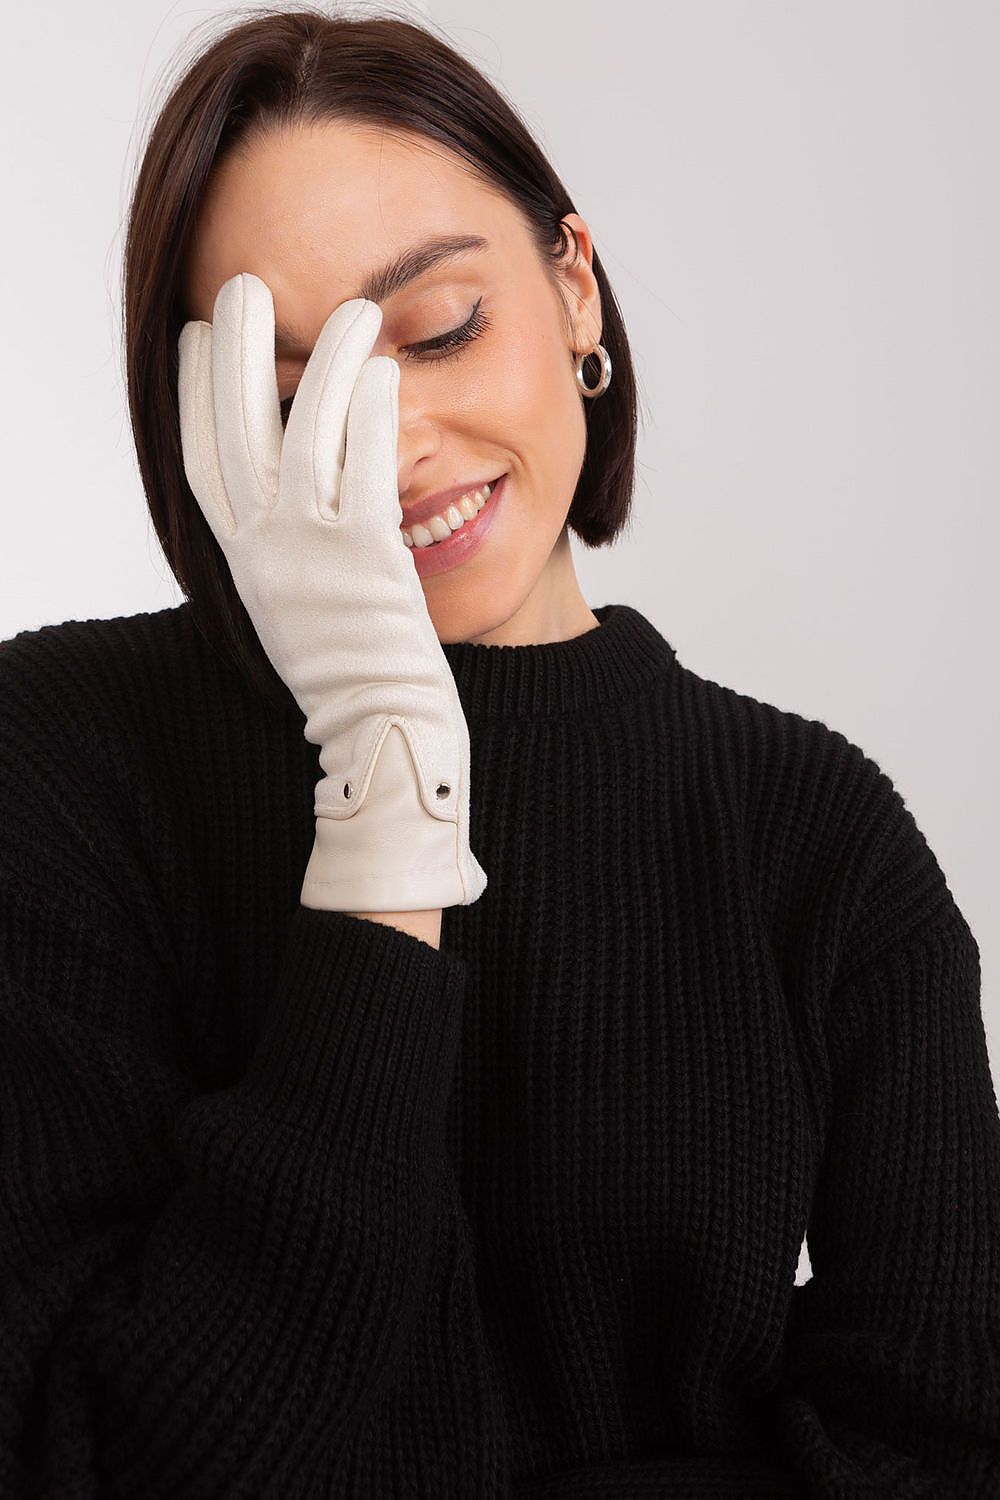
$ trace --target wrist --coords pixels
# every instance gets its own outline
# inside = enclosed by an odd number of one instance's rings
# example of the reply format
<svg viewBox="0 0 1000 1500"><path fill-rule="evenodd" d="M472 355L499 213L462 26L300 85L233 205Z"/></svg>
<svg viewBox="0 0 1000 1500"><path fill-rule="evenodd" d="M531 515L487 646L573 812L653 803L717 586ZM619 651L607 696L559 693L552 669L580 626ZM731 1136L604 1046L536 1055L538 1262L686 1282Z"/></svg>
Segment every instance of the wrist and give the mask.
<svg viewBox="0 0 1000 1500"><path fill-rule="evenodd" d="M427 943L439 950L442 915L442 908L419 911L385 912L350 912L344 914L366 920L378 922L395 927Z"/></svg>

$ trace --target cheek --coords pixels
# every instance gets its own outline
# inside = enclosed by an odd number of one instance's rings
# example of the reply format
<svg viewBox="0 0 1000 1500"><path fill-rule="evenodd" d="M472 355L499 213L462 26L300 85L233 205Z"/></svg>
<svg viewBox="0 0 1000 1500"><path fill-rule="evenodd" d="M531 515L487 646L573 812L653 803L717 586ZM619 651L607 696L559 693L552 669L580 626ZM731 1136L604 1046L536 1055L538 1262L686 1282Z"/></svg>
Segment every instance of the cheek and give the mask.
<svg viewBox="0 0 1000 1500"><path fill-rule="evenodd" d="M492 333L482 340L482 353L467 362L465 371L455 370L455 387L463 402L487 414L492 425L496 422L527 439L529 434L543 432L554 424L565 423L567 399L572 412L575 379L567 345L546 329L521 326L502 335Z"/></svg>
<svg viewBox="0 0 1000 1500"><path fill-rule="evenodd" d="M491 563L501 574L508 570L514 588L528 587L564 528L586 452L587 433L584 400L577 384L568 343L553 335L528 330L519 344L507 346L491 368L488 388L477 388L477 430L495 436L514 463L510 486L492 533Z"/></svg>

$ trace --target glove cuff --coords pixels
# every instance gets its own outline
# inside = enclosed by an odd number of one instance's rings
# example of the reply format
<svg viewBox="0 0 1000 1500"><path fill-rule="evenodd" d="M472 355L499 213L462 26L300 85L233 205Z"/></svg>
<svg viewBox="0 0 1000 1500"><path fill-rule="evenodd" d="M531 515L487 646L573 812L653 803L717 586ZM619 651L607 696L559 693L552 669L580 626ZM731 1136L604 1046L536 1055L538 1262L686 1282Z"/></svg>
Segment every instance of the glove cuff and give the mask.
<svg viewBox="0 0 1000 1500"><path fill-rule="evenodd" d="M406 739L397 725L387 733L363 803L348 817L317 816L315 840L301 889L300 904L313 908L346 911L394 911L427 910L474 903L486 888L487 878L465 842L460 820L431 816L423 806ZM316 801L322 803L322 793L318 788Z"/></svg>

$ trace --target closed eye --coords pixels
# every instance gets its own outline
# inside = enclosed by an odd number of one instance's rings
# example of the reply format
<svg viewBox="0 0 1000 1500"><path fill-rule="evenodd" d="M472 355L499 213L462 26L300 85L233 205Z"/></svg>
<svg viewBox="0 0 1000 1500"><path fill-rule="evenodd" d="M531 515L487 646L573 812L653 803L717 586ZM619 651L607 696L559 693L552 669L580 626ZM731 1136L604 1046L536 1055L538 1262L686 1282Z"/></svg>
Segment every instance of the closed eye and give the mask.
<svg viewBox="0 0 1000 1500"><path fill-rule="evenodd" d="M428 353L436 353L437 357L444 357L440 351L453 352L482 334L489 327L489 320L480 311L482 300L481 296L474 305L473 310L468 320L461 326L437 337L407 347L406 359L419 358Z"/></svg>
<svg viewBox="0 0 1000 1500"><path fill-rule="evenodd" d="M483 298L479 297L468 320L461 326L428 340L405 347L405 359L421 362L441 360L456 355L491 326L491 320L480 311ZM295 393L280 402L283 426L286 422Z"/></svg>

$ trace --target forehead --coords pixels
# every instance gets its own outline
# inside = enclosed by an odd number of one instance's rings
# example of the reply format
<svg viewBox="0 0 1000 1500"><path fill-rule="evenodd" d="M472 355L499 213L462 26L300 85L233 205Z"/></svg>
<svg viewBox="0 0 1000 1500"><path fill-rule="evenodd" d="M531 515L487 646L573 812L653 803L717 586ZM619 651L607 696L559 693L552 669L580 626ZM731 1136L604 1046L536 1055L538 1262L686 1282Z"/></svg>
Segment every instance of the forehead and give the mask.
<svg viewBox="0 0 1000 1500"><path fill-rule="evenodd" d="M453 152L423 139L335 121L272 133L224 159L217 168L203 200L186 267L185 288L191 313L210 320L216 290L232 275L248 270L268 283L276 300L311 283L339 291L341 298L354 295L372 269L431 235L480 234L501 251L517 232L514 208L502 194L481 182Z"/></svg>

